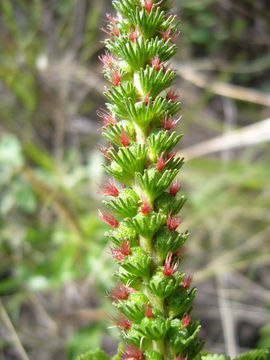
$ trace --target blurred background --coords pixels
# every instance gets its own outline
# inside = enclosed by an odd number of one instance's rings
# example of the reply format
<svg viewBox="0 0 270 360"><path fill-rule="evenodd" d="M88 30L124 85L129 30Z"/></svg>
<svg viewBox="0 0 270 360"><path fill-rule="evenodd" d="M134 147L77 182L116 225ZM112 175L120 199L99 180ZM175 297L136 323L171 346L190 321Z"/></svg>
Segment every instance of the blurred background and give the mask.
<svg viewBox="0 0 270 360"><path fill-rule="evenodd" d="M112 270L115 266L109 253L109 247L103 235L106 226L97 218L97 208L102 206L98 185L104 181L105 175L101 165L104 160L95 147L103 141L99 130L101 125L96 110L104 105L102 67L97 57L104 52L104 34L99 28L105 27L106 13L112 11L111 0L0 0L0 7L0 237L0 360L70 360L83 351L100 346L112 355L117 347L117 330L109 328L108 318L112 311L111 303L106 294L113 283ZM186 164L180 174L181 191L189 197L183 212L182 230L189 228L191 235L182 269L194 275L194 284L199 288L194 308L194 317L200 318L202 323L201 336L206 339L206 348L211 351L224 352L233 356L251 348L270 346L270 116L270 3L266 0L175 0L174 10L181 19L181 35L177 41L179 50L173 64L179 75L176 86L181 95L183 119L177 129L185 134L179 146L180 153L186 155Z"/></svg>

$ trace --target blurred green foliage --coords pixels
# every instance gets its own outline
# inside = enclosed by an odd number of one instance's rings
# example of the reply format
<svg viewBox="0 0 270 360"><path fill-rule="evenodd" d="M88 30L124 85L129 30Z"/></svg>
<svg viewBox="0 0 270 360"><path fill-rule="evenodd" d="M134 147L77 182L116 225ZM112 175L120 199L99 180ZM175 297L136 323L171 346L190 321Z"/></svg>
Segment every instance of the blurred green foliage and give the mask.
<svg viewBox="0 0 270 360"><path fill-rule="evenodd" d="M104 337L104 329L108 324L105 315L81 318L76 315L74 321L62 320L61 315L83 308L94 310L101 308L109 309L108 298L103 296L113 281L111 276L113 264L103 235L105 227L97 218L96 211L101 202L98 186L104 179L101 165L103 160L95 148L100 139L98 119L95 113L99 106L104 106L102 73L96 57L103 51L101 27L106 19L106 13L111 11L111 0L78 1L74 0L0 0L0 186L0 297L31 359L72 359L79 353L99 346L112 347ZM241 151L232 151L226 161L220 155L195 159L186 164L180 178L183 190L189 200L185 208L183 227L191 229L192 237L188 250L187 266L197 271L200 281L225 270L239 269L255 282L261 267L269 265L269 214L270 199L269 144L261 144ZM181 18L180 63L195 63L196 70L206 71L210 78L267 92L270 88L269 6L266 0L251 1L215 0L177 0L174 5ZM186 134L182 147L223 133L226 118L221 97L211 93L206 89L198 90L185 86L182 130ZM269 108L231 99L231 104L236 109L233 126L243 126L267 118ZM0 355L5 359L20 359L5 324L0 324ZM39 305L55 325L56 333L39 325L40 317L29 310L33 296L40 299ZM262 330L263 338L261 344L269 343L269 325ZM70 286L76 288L76 301L67 293ZM29 341L29 330L32 336L36 335L34 342ZM108 330L115 336L115 330Z"/></svg>

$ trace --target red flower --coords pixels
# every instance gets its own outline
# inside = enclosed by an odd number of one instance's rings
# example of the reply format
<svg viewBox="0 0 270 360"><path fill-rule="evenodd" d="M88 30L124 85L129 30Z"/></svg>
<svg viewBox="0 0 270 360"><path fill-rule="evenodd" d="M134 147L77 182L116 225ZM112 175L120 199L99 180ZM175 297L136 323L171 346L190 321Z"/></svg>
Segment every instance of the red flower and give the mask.
<svg viewBox="0 0 270 360"><path fill-rule="evenodd" d="M145 9L149 14L152 8L153 7L154 7L162 3L164 1L162 0L157 3L153 3L152 0L144 0Z"/></svg>
<svg viewBox="0 0 270 360"><path fill-rule="evenodd" d="M104 64L104 66L110 69L112 69L112 64L115 64L116 61L111 54L107 51L104 52L106 53L102 56L100 56L98 57L100 61Z"/></svg>
<svg viewBox="0 0 270 360"><path fill-rule="evenodd" d="M109 154L108 155L108 151L111 149L104 146L100 145L97 149L107 158L110 160L112 160Z"/></svg>
<svg viewBox="0 0 270 360"><path fill-rule="evenodd" d="M185 356L181 353L180 353L173 359L176 360L188 360L188 355Z"/></svg>
<svg viewBox="0 0 270 360"><path fill-rule="evenodd" d="M182 282L181 287L181 288L186 289L188 289L189 288L191 283L193 279L193 276L191 275L189 275L185 277Z"/></svg>
<svg viewBox="0 0 270 360"><path fill-rule="evenodd" d="M189 325L190 321L191 321L191 317L190 315L186 313L186 315L185 313L181 321L182 326L184 326L184 327L188 325Z"/></svg>
<svg viewBox="0 0 270 360"><path fill-rule="evenodd" d="M165 43L170 37L171 39L171 41L173 41L178 37L180 32L178 31L176 31L172 33L171 34L171 30L172 26L170 25L166 31L161 31L161 34L164 40Z"/></svg>
<svg viewBox="0 0 270 360"><path fill-rule="evenodd" d="M151 63L155 68L156 72L157 71L161 68L160 67L164 65L164 62L161 62L160 64L160 60L158 55L156 55L152 60L151 58Z"/></svg>
<svg viewBox="0 0 270 360"><path fill-rule="evenodd" d="M175 196L179 190L180 189L180 185L178 181L177 180L171 184L170 187L170 195Z"/></svg>
<svg viewBox="0 0 270 360"><path fill-rule="evenodd" d="M167 92L166 99L167 101L172 100L172 102L175 102L180 96L176 91L170 90Z"/></svg>
<svg viewBox="0 0 270 360"><path fill-rule="evenodd" d="M130 253L130 246L129 242L128 242L124 240L121 245L121 247L117 248L112 248L111 251L114 258L120 261L121 261L125 258L124 257L129 255Z"/></svg>
<svg viewBox="0 0 270 360"><path fill-rule="evenodd" d="M113 298L114 299L119 300L128 299L129 295L129 292L127 287L119 281L117 285L112 289L110 295L109 293L109 297Z"/></svg>
<svg viewBox="0 0 270 360"><path fill-rule="evenodd" d="M180 222L180 217L174 216L173 218L170 213L168 214L167 223L168 227L170 231L175 231L176 229L179 225L181 221Z"/></svg>
<svg viewBox="0 0 270 360"><path fill-rule="evenodd" d="M119 70L116 67L115 69L110 71L111 80L110 80L114 85L118 86L121 80L124 75L125 74L120 74Z"/></svg>
<svg viewBox="0 0 270 360"><path fill-rule="evenodd" d="M165 113L164 118L162 120L163 129L165 130L169 130L176 126L181 119L181 117L180 117L177 119L173 120L171 115L170 117L169 115L169 118L167 113Z"/></svg>
<svg viewBox="0 0 270 360"><path fill-rule="evenodd" d="M102 212L99 210L99 212L98 216L105 222L113 227L117 227L119 226L119 222L117 220L114 215L108 213Z"/></svg>
<svg viewBox="0 0 270 360"><path fill-rule="evenodd" d="M128 318L122 314L119 314L119 318L114 318L112 319L115 324L122 329L127 329L131 327L131 323L130 323Z"/></svg>
<svg viewBox="0 0 270 360"><path fill-rule="evenodd" d="M177 269L179 264L179 262L178 260L175 264L171 265L172 255L173 254L169 253L168 254L166 258L164 267L163 272L163 273L165 276L169 276L174 273Z"/></svg>
<svg viewBox="0 0 270 360"><path fill-rule="evenodd" d="M111 20L112 25L112 29L111 31L114 35L119 36L119 31L117 27L117 19L113 17L109 14L106 14L107 17L110 22Z"/></svg>
<svg viewBox="0 0 270 360"><path fill-rule="evenodd" d="M146 304L145 305L145 313L146 317L151 318L153 317L153 313L151 308L150 305Z"/></svg>
<svg viewBox="0 0 270 360"><path fill-rule="evenodd" d="M120 190L116 187L111 179L105 183L105 185L100 186L101 190L107 195L111 196L116 197L119 195Z"/></svg>
<svg viewBox="0 0 270 360"><path fill-rule="evenodd" d="M145 359L145 357L142 351L133 345L132 344L128 344L126 347L126 348L122 355L122 360L140 360Z"/></svg>
<svg viewBox="0 0 270 360"><path fill-rule="evenodd" d="M118 138L117 140L124 146L127 147L129 145L130 139L130 138L127 133L123 130L121 130L121 134Z"/></svg>
<svg viewBox="0 0 270 360"><path fill-rule="evenodd" d="M165 154L164 150L158 158L156 166L157 166L158 171L161 171L163 169L166 164L168 160L165 160L164 157L164 152Z"/></svg>
<svg viewBox="0 0 270 360"><path fill-rule="evenodd" d="M151 207L148 203L146 199L143 200L143 205L141 209L141 212L145 214L149 213L151 211Z"/></svg>
<svg viewBox="0 0 270 360"><path fill-rule="evenodd" d="M133 42L134 42L136 37L137 39L140 35L139 31L138 30L138 24L135 29L135 30L134 32L132 28L130 29L130 33L129 37L132 41Z"/></svg>
<svg viewBox="0 0 270 360"><path fill-rule="evenodd" d="M149 98L151 90L149 90L144 100L145 105L148 105L149 101Z"/></svg>
<svg viewBox="0 0 270 360"><path fill-rule="evenodd" d="M97 111L97 115L103 119L104 125L105 126L110 124L112 125L116 124L116 120L110 113L103 109L100 109L100 111Z"/></svg>

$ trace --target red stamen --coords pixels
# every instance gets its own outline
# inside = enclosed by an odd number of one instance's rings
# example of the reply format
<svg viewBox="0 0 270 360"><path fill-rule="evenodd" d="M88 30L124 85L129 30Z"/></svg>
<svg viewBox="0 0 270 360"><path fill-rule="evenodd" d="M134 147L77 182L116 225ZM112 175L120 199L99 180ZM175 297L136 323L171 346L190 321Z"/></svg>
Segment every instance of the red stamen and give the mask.
<svg viewBox="0 0 270 360"><path fill-rule="evenodd" d="M164 150L158 158L156 166L157 166L158 171L161 171L163 169L166 164L168 160L165 160L164 157L164 152L165 154Z"/></svg>
<svg viewBox="0 0 270 360"><path fill-rule="evenodd" d="M161 67L162 66L164 65L164 62L161 62L160 64L160 60L158 55L157 55L152 59L150 60L152 65L154 66L156 71L158 71Z"/></svg>
<svg viewBox="0 0 270 360"><path fill-rule="evenodd" d="M121 245L121 247L117 248L111 248L112 256L116 259L120 261L121 261L125 258L124 257L129 255L130 253L130 243L125 240L124 240Z"/></svg>
<svg viewBox="0 0 270 360"><path fill-rule="evenodd" d="M148 203L146 199L143 200L143 205L141 209L141 212L145 214L149 213L151 211L151 207Z"/></svg>
<svg viewBox="0 0 270 360"><path fill-rule="evenodd" d="M99 214L98 215L100 218L101 219L105 222L113 227L117 227L119 226L119 222L117 220L114 215L108 213L102 212L99 210Z"/></svg>
<svg viewBox="0 0 270 360"><path fill-rule="evenodd" d="M100 29L107 34L108 36L109 34L110 40L113 40L113 35L111 34L112 33L103 28Z"/></svg>
<svg viewBox="0 0 270 360"><path fill-rule="evenodd" d="M145 105L148 105L149 101L149 98L151 90L149 90L144 100Z"/></svg>
<svg viewBox="0 0 270 360"><path fill-rule="evenodd" d="M130 138L127 133L123 130L121 130L121 134L118 138L117 140L124 146L127 147L129 145L130 139Z"/></svg>
<svg viewBox="0 0 270 360"><path fill-rule="evenodd" d="M101 56L98 57L101 62L102 62L104 66L110 69L112 69L112 64L115 64L116 61L111 54L107 51L105 51L105 54Z"/></svg>
<svg viewBox="0 0 270 360"><path fill-rule="evenodd" d="M186 313L185 315L184 313L184 315L181 322L182 326L188 326L191 320L191 316L190 315Z"/></svg>
<svg viewBox="0 0 270 360"><path fill-rule="evenodd" d="M192 275L189 275L184 278L182 283L181 286L182 289L189 289L191 283L193 279Z"/></svg>
<svg viewBox="0 0 270 360"><path fill-rule="evenodd" d="M144 2L145 8L148 13L151 13L149 12L153 9L151 8L157 6L163 2L163 0L162 0L157 3L153 3L152 0L145 0Z"/></svg>
<svg viewBox="0 0 270 360"><path fill-rule="evenodd" d="M110 22L111 20L112 26L112 31L114 35L119 36L119 31L117 27L117 19L113 17L109 14L106 14L107 17Z"/></svg>
<svg viewBox="0 0 270 360"><path fill-rule="evenodd" d="M182 118L180 117L177 119L173 120L171 115L170 117L169 115L169 118L167 113L165 113L164 118L162 120L163 129L165 130L169 130L176 126L180 120Z"/></svg>
<svg viewBox="0 0 270 360"><path fill-rule="evenodd" d="M119 318L113 318L113 322L119 327L122 329L127 329L131 328L131 323L130 323L128 318L122 314L121 315L120 313Z"/></svg>
<svg viewBox="0 0 270 360"><path fill-rule="evenodd" d="M162 31L160 32L164 40L165 43L169 38L170 38L172 42L178 37L180 33L179 31L174 31L176 32L171 33L172 26L170 25L166 31Z"/></svg>
<svg viewBox="0 0 270 360"><path fill-rule="evenodd" d="M188 355L185 356L181 353L180 353L173 359L176 360L188 360Z"/></svg>
<svg viewBox="0 0 270 360"><path fill-rule="evenodd" d="M120 191L115 185L111 179L104 183L106 184L100 186L101 190L107 195L109 196L118 197Z"/></svg>
<svg viewBox="0 0 270 360"><path fill-rule="evenodd" d="M181 221L180 222L180 217L175 216L173 217L172 218L170 213L168 214L167 223L168 227L170 231L175 231L176 229L179 225Z"/></svg>
<svg viewBox="0 0 270 360"><path fill-rule="evenodd" d="M125 74L120 74L119 70L116 67L115 69L110 71L111 80L110 80L114 85L118 86L121 80L124 75Z"/></svg>
<svg viewBox="0 0 270 360"><path fill-rule="evenodd" d="M97 149L107 158L110 160L112 160L109 154L108 155L108 151L111 149L104 146L100 145Z"/></svg>
<svg viewBox="0 0 270 360"><path fill-rule="evenodd" d="M153 317L153 313L151 308L150 305L146 304L145 305L145 313L146 317L151 318Z"/></svg>
<svg viewBox="0 0 270 360"><path fill-rule="evenodd" d="M134 42L136 37L137 39L140 35L139 31L138 30L138 24L135 29L135 30L134 32L132 28L130 29L130 33L129 37L132 41L133 42Z"/></svg>
<svg viewBox="0 0 270 360"><path fill-rule="evenodd" d="M104 125L102 126L110 125L108 124L112 125L116 124L117 121L116 120L109 112L103 109L101 109L97 111L97 115L103 119Z"/></svg>
<svg viewBox="0 0 270 360"><path fill-rule="evenodd" d="M173 254L169 253L168 254L166 258L164 266L163 273L165 276L169 276L174 273L177 269L179 264L179 262L178 260L175 264L171 265L172 255Z"/></svg>
<svg viewBox="0 0 270 360"><path fill-rule="evenodd" d="M170 195L175 196L179 190L180 189L180 185L178 181L177 180L171 184L169 190L170 188Z"/></svg>
<svg viewBox="0 0 270 360"><path fill-rule="evenodd" d="M170 90L167 92L166 99L167 101L172 100L172 102L175 102L180 96L176 91Z"/></svg>
<svg viewBox="0 0 270 360"><path fill-rule="evenodd" d="M128 299L129 295L127 287L119 281L117 285L111 290L111 294L109 294L109 297L113 297L111 298L118 300Z"/></svg>
<svg viewBox="0 0 270 360"><path fill-rule="evenodd" d="M126 348L122 355L121 360L140 360L145 359L145 357L141 349L139 349L133 345L132 344L128 344L126 347Z"/></svg>

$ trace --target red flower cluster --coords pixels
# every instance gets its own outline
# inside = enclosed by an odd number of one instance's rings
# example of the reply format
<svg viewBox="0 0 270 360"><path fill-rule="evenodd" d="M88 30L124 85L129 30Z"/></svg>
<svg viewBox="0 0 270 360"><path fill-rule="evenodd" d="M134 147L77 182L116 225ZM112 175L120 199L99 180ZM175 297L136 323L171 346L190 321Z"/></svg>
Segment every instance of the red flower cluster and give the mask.
<svg viewBox="0 0 270 360"><path fill-rule="evenodd" d="M191 275L187 275L183 280L182 285L181 283L181 288L186 289L188 289L189 288L191 283L193 279L193 276Z"/></svg>
<svg viewBox="0 0 270 360"><path fill-rule="evenodd" d="M173 120L171 115L170 117L169 115L169 118L167 113L165 113L165 115L163 119L162 120L163 129L165 130L169 130L176 126L181 119L181 117L180 117L177 119Z"/></svg>
<svg viewBox="0 0 270 360"><path fill-rule="evenodd" d="M130 253L130 243L125 240L124 240L121 245L121 247L117 248L113 248L111 249L112 255L116 260L122 261L124 258L124 257L129 255Z"/></svg>
<svg viewBox="0 0 270 360"><path fill-rule="evenodd" d="M164 266L163 273L165 276L169 276L173 274L177 269L179 264L179 262L178 260L175 264L171 264L172 256L171 252L170 254L169 252L166 258Z"/></svg>
<svg viewBox="0 0 270 360"><path fill-rule="evenodd" d="M191 316L190 315L186 313L185 315L184 313L184 315L181 322L182 326L188 326L191 320Z"/></svg>
<svg viewBox="0 0 270 360"><path fill-rule="evenodd" d="M108 213L102 212L99 210L98 216L105 222L113 227L117 227L119 226L119 222L117 220L114 215Z"/></svg>
<svg viewBox="0 0 270 360"><path fill-rule="evenodd" d="M169 190L170 188L170 195L175 196L179 190L180 189L180 185L178 181L177 180L171 184Z"/></svg>
<svg viewBox="0 0 270 360"><path fill-rule="evenodd" d="M141 349L139 349L133 345L132 344L128 344L126 347L126 348L122 355L121 359L124 360L140 360L145 359L145 357Z"/></svg>
<svg viewBox="0 0 270 360"><path fill-rule="evenodd" d="M101 190L107 195L109 196L118 197L120 191L115 185L111 179L105 183L105 185L100 186Z"/></svg>
<svg viewBox="0 0 270 360"><path fill-rule="evenodd" d="M180 217L176 216L172 217L170 213L168 214L167 223L168 227L170 231L175 231L178 226L179 226L180 222L181 222Z"/></svg>

